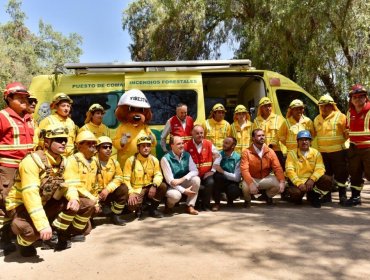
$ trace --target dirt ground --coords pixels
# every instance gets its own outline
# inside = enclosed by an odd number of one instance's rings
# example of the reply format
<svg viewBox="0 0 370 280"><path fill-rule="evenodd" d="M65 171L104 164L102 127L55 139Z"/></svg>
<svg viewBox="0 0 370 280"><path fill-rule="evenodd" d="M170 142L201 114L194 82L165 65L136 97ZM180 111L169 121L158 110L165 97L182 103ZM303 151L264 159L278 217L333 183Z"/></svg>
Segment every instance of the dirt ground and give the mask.
<svg viewBox="0 0 370 280"><path fill-rule="evenodd" d="M71 249L60 252L38 249L38 257L28 259L20 257L18 251L0 259L0 279L170 279L363 279L370 279L370 184L363 192L363 203L361 207L347 208L339 207L337 203L337 193L334 194L335 202L327 204L320 209L316 209L306 204L297 206L282 202L276 197L277 207L267 207L264 203L255 202L250 209L244 209L240 201L234 209L224 207L218 212L201 212L198 217L180 213L176 216L159 219L148 218L143 221L135 220L122 227L102 223L104 219L99 220L100 225L89 235L85 243L74 243Z"/></svg>

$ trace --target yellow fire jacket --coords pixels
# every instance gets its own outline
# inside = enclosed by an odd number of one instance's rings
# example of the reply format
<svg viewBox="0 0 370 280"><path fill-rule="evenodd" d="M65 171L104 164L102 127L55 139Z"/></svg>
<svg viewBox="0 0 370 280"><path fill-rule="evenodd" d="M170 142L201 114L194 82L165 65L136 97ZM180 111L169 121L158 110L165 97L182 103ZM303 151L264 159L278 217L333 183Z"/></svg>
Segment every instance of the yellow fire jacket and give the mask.
<svg viewBox="0 0 370 280"><path fill-rule="evenodd" d="M39 232L44 229L50 226L49 222L43 207L47 201L40 194L40 182L45 178L46 174L42 168L44 165L40 157L36 153L32 155L27 155L21 162L19 166L19 172L15 180L15 183L11 189L6 200L6 209L9 211L23 204L30 216L35 227ZM69 200L75 199L78 200L78 194L76 189L73 186L64 188L64 196ZM45 152L48 162L50 166L59 166L60 162L56 162L54 158ZM54 167L53 171L58 173L59 167ZM65 157L61 159L65 161ZM37 160L37 163L34 161Z"/></svg>
<svg viewBox="0 0 370 280"><path fill-rule="evenodd" d="M312 179L315 182L322 176L325 174L325 168L322 157L319 151L315 149L310 147L308 152L305 158L299 149L291 150L287 153L286 168L286 175L295 186L298 186L305 183L308 179Z"/></svg>
<svg viewBox="0 0 370 280"><path fill-rule="evenodd" d="M40 122L39 127L40 131L45 128L50 124L60 124L64 127L68 128L68 141L66 147L66 149L64 155L67 156L72 155L74 151L74 143L77 135L78 129L78 128L75 124L72 119L68 117L69 118L65 119L54 113L54 114L51 115L45 118ZM43 146L42 140L40 138L41 142L40 140L39 146Z"/></svg>
<svg viewBox="0 0 370 280"><path fill-rule="evenodd" d="M281 142L286 146L288 151L291 150L295 150L297 147L297 140L296 138L299 131L305 130L309 130L313 138L315 135L313 123L308 117L304 116L302 116L298 123L293 117L288 117L285 122L283 122L279 131L278 132L278 137Z"/></svg>
<svg viewBox="0 0 370 280"><path fill-rule="evenodd" d="M314 120L314 126L317 138L318 151L328 153L340 151L345 149L345 143L348 138L348 130L346 127L346 116L342 113L338 111L334 111L324 119L321 114L317 116Z"/></svg>
<svg viewBox="0 0 370 280"><path fill-rule="evenodd" d="M97 188L94 189L94 191L93 195L97 197L98 197L99 193L105 188L111 193L115 191L117 187L119 187L123 182L123 175L122 170L118 161L112 158L110 158L105 166L102 165L100 161L99 160L98 177L97 176L98 180Z"/></svg>
<svg viewBox="0 0 370 280"><path fill-rule="evenodd" d="M65 184L69 187L74 187L78 190L79 196L88 198L92 200L97 201L96 197L93 194L97 188L96 184L97 178L97 159L94 157L89 161L85 159L84 155L79 152L68 157L64 174Z"/></svg>
<svg viewBox="0 0 370 280"><path fill-rule="evenodd" d="M144 186L146 186L152 183L158 186L162 183L163 179L158 159L151 155L146 158L139 154L138 153L135 160L135 155L130 157L126 162L124 166L123 175L124 182L128 188L130 194L135 193L139 194Z"/></svg>
<svg viewBox="0 0 370 280"><path fill-rule="evenodd" d="M211 119L207 119L203 124L202 126L204 130L204 134L205 138L206 139L210 140L215 146L218 150L222 150L223 141L226 137L230 135L230 124L225 120L220 121L222 122L216 122L212 117Z"/></svg>
<svg viewBox="0 0 370 280"><path fill-rule="evenodd" d="M103 123L100 125L95 125L94 123L90 122L80 128L78 132L79 133L82 131L88 131L92 132L95 136L97 138L104 136L110 137L110 132L107 126L106 127Z"/></svg>
<svg viewBox="0 0 370 280"><path fill-rule="evenodd" d="M251 143L251 141L252 123L248 120L246 122L246 126L244 126L242 130L238 122L239 121L234 121L230 129L231 134L230 135L235 138L236 138L237 142L237 144L235 148L235 151L239 153L241 155L243 151L249 147ZM221 148L222 150L222 145Z"/></svg>
<svg viewBox="0 0 370 280"><path fill-rule="evenodd" d="M266 146L273 145L272 149L275 151L279 151L281 150L279 142L278 132L280 131L281 127L285 121L286 120L282 117L274 113L271 113L269 117L265 120L260 114L256 117L252 126L252 131L255 129L261 129L264 131L265 135L265 142Z"/></svg>

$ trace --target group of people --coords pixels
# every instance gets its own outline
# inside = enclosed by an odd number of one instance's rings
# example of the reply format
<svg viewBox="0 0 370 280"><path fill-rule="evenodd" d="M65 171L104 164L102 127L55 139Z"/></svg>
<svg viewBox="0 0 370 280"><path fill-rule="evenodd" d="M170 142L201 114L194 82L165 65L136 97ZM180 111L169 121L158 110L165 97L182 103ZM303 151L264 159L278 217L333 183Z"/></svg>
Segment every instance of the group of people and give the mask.
<svg viewBox="0 0 370 280"><path fill-rule="evenodd" d="M294 99L289 106L286 119L274 113L272 101L267 97L260 99L257 116L252 123L247 108L243 105L235 106L234 121L231 125L224 119L226 110L222 104L214 105L207 120L201 124L194 124L194 120L187 114L187 104L179 104L176 108L176 114L167 121L162 132L160 144L166 154L159 160L152 153L154 139L150 131L143 131L134 143L128 141L130 133L117 131L112 141L108 128L103 124L104 108L98 104L91 105L86 115L85 125L79 129L70 117L73 101L67 94L59 93L54 96L50 106L55 112L37 124L32 116L38 100L21 84L17 82L6 85L4 96L7 107L0 111L0 210L1 248L6 254L16 249L11 236L16 235L20 254L25 257L37 255L34 241L43 240L43 246L59 250L70 248L72 241L83 241L94 226L94 217L102 213L109 216L113 224L123 226L126 222L122 217L123 213L134 213L140 221L147 213L152 217L159 218L172 215L181 199L185 200L186 212L191 215L198 215L200 211L219 211L224 193L229 207L242 195L245 207L250 207L252 199L264 200L269 205L274 205L273 197L280 193L281 199L301 204L305 193L312 206L321 208L321 203L331 201L331 191L338 188L340 205L353 206L361 204L361 191L364 183L363 176L370 180L370 105L366 89L360 85L354 85L349 92L350 107L346 116L339 111L333 99L326 94L319 99L320 114L313 121L304 115L304 103ZM124 162L116 160L112 155L113 146L120 152L125 151ZM349 174L351 186L351 197L347 199L346 190ZM157 208L161 202L165 203L164 211L160 212ZM317 150L310 145L314 139L317 143ZM349 149L344 145L349 137ZM287 156L282 152L287 150Z"/></svg>

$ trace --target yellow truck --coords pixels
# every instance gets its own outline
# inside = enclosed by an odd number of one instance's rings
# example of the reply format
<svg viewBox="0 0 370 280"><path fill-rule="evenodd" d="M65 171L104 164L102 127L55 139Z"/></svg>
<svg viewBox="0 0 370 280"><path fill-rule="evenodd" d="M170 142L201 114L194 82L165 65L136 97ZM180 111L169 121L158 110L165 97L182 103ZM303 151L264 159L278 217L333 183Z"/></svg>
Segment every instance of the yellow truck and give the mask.
<svg viewBox="0 0 370 280"><path fill-rule="evenodd" d="M103 121L112 131L112 135L119 124L115 118L114 111L119 99L124 92L131 89L139 89L144 92L150 103L153 114L151 127L160 143L160 134L166 121L175 114L175 108L178 103L184 103L188 105L188 112L198 124L205 120L214 104L223 103L227 110L226 119L231 123L234 109L237 104L244 104L250 111L253 119L255 110L261 98L267 96L273 101L275 112L285 116L289 103L294 99L301 99L306 105L305 114L313 120L318 113L317 100L308 93L301 87L286 77L278 73L266 70L257 70L251 66L251 60L241 60L172 61L135 62L121 63L68 63L64 66L75 74L61 74L43 75L34 77L29 88L32 93L37 96L39 103L35 119L40 120L50 114L49 106L51 99L55 93L63 92L69 95L73 100L72 118L80 128L84 123L85 114L91 104L98 103L107 109ZM159 144L157 150L158 157L163 153Z"/></svg>

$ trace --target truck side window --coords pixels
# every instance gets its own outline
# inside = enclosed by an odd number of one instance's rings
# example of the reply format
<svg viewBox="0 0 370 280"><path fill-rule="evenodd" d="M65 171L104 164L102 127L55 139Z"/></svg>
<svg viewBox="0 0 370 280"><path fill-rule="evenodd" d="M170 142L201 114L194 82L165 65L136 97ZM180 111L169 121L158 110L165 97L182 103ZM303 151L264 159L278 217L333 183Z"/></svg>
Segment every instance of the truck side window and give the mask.
<svg viewBox="0 0 370 280"><path fill-rule="evenodd" d="M301 92L288 90L277 90L276 93L282 115L285 117L290 103L295 99L300 99L305 105L305 110L304 114L312 120L319 114L319 110L318 105L315 104L315 102Z"/></svg>
<svg viewBox="0 0 370 280"><path fill-rule="evenodd" d="M192 117L195 120L197 117L197 95L196 91L192 90L157 90L153 91L143 91L148 100L150 104L153 115L150 125L160 125L165 124L168 119L176 114L176 108L177 104L182 103L186 104L188 107L188 115Z"/></svg>

